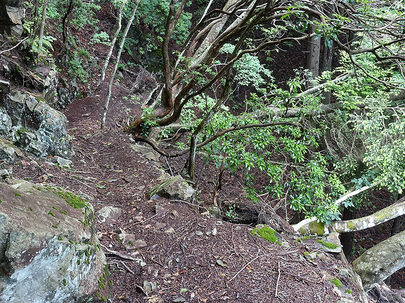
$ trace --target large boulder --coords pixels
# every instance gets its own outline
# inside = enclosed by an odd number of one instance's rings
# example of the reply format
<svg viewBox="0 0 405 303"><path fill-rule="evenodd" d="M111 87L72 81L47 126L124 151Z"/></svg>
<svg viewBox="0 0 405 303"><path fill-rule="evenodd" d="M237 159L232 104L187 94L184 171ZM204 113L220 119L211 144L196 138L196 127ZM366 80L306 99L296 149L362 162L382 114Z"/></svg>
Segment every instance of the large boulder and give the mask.
<svg viewBox="0 0 405 303"><path fill-rule="evenodd" d="M49 155L60 156L66 158L70 157L71 151L70 138L67 133L66 128L67 119L62 113L52 108L41 98L28 94L20 92L15 92L7 95L4 101L4 106L5 110L0 108L1 119L7 123L0 130L11 141L18 146L37 156L45 157ZM10 120L12 126L10 130Z"/></svg>
<svg viewBox="0 0 405 303"><path fill-rule="evenodd" d="M93 209L86 201L70 193L58 189L48 188L19 180L14 180L12 185L0 183L0 302L7 303L18 303L22 302L39 303L53 303L76 302L82 301L92 297L104 281L106 259L101 249L95 232Z"/></svg>

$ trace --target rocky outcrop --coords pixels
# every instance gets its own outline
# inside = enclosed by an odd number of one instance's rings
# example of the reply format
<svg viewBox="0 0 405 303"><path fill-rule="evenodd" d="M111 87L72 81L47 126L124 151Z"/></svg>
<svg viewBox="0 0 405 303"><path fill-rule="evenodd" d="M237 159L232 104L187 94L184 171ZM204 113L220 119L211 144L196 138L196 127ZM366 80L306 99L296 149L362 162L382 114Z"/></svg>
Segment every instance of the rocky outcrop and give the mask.
<svg viewBox="0 0 405 303"><path fill-rule="evenodd" d="M6 0L1 2L0 7L0 32L17 37L21 36L23 32L23 21L25 17L25 10L23 6L24 2L23 0Z"/></svg>
<svg viewBox="0 0 405 303"><path fill-rule="evenodd" d="M68 192L57 189L48 188L23 181L14 180L12 185L0 183L0 302L7 303L27 302L34 303L53 303L78 302L93 295L104 282L105 257L100 247L95 231L93 209L86 201Z"/></svg>
<svg viewBox="0 0 405 303"><path fill-rule="evenodd" d="M0 127L0 136L4 136L15 145L37 156L45 157L43 156L53 155L68 158L71 153L70 138L67 133L66 128L67 119L62 113L54 109L46 103L44 99L27 93L17 92L7 94L3 104L0 103L0 120L4 122ZM10 162L9 158L4 160Z"/></svg>

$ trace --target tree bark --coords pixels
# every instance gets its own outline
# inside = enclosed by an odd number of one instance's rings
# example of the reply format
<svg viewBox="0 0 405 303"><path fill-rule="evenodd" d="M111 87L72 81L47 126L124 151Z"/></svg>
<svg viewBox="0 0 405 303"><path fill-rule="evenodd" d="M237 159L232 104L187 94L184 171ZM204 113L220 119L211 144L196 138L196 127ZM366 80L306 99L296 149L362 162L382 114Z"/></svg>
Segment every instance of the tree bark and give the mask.
<svg viewBox="0 0 405 303"><path fill-rule="evenodd" d="M44 29L46 21L46 13L48 2L50 0L44 0L43 6L42 17L41 25L40 30L38 44L38 52L41 53L42 53L43 38L44 34Z"/></svg>
<svg viewBox="0 0 405 303"><path fill-rule="evenodd" d="M364 217L356 219L344 221L335 221L330 224L330 226L335 232L341 233L357 231L373 227L405 214L405 201L389 206L371 215Z"/></svg>
<svg viewBox="0 0 405 303"><path fill-rule="evenodd" d="M354 234L353 232L349 232L347 233L342 233L340 236L340 240L343 247L343 251L347 260L350 262L352 258L353 250L353 242ZM345 220L350 220L355 218L356 216L356 209L355 207L351 207L349 208L345 208L342 215L342 219Z"/></svg>
<svg viewBox="0 0 405 303"><path fill-rule="evenodd" d="M109 88L107 97L106 102L104 107L104 111L101 125L101 129L105 128L106 119L112 92L112 88L116 72L117 71L120 59L123 49L126 37L128 33L134 19L140 0L136 0L135 6L132 12L131 16L125 29L123 35L119 50L117 56L116 63L112 74L110 80L109 84Z"/></svg>
<svg viewBox="0 0 405 303"><path fill-rule="evenodd" d="M102 74L101 78L100 83L104 81L107 68L111 57L113 52L114 46L118 37L120 31L122 26L122 21L123 11L125 6L125 2L124 1L121 5L119 12L118 18L115 28L116 26L116 30L113 37L109 51L106 58L105 63L102 70Z"/></svg>
<svg viewBox="0 0 405 303"><path fill-rule="evenodd" d="M68 28L68 27L70 16L73 10L75 0L70 0L68 5L67 10L65 14L62 19L62 35L63 47L65 48L67 47L66 42L67 44Z"/></svg>
<svg viewBox="0 0 405 303"><path fill-rule="evenodd" d="M397 235L393 236L369 249L353 262L354 269L361 278L363 286L366 291L370 290L373 286L384 280L400 269L405 267L405 230Z"/></svg>
<svg viewBox="0 0 405 303"><path fill-rule="evenodd" d="M309 39L309 47L308 52L309 52L307 60L307 67L308 69L311 73L313 78L315 78L319 76L320 57L320 54L321 38L316 35L314 35L316 31L317 27L317 25L316 24L312 24L309 29L309 34L313 36ZM315 18L311 18L311 21L315 22L320 21Z"/></svg>

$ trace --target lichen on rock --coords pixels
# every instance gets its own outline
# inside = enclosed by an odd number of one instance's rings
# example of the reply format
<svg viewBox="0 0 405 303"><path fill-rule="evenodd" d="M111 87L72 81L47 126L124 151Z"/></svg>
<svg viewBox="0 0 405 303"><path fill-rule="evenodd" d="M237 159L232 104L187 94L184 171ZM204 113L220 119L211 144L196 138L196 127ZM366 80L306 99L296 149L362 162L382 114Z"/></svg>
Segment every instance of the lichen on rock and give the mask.
<svg viewBox="0 0 405 303"><path fill-rule="evenodd" d="M0 248L0 302L10 303L25 302L48 302L55 303L73 302L89 296L98 291L98 279L104 272L105 257L102 251L95 230L93 209L89 203L81 204L82 208L75 208L66 201L67 197L61 197L45 187L20 180L13 180L13 185L0 183ZM54 192L62 192L58 188Z"/></svg>

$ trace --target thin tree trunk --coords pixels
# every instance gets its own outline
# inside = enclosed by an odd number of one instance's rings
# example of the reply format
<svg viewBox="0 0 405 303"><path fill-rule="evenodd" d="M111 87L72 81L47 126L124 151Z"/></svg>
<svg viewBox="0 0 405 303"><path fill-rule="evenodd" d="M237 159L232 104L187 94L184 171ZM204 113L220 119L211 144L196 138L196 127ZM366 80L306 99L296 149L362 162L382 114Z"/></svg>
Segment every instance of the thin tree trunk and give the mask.
<svg viewBox="0 0 405 303"><path fill-rule="evenodd" d="M74 0L70 0L65 14L63 17L62 22L62 38L64 50L67 46L66 44L67 42L68 31L69 17L73 10L74 4Z"/></svg>
<svg viewBox="0 0 405 303"><path fill-rule="evenodd" d="M352 251L353 245L354 232L349 232L347 233L342 233L340 237L341 243L343 247L343 251L347 260L350 262L352 258L353 250ZM343 220L350 220L355 218L356 216L356 208L352 207L348 208L345 208L343 212L342 219Z"/></svg>
<svg viewBox="0 0 405 303"><path fill-rule="evenodd" d="M316 31L317 26L314 24L310 26L309 30L309 34L313 35L309 40L309 52L307 60L307 67L308 69L311 73L313 78L315 78L319 76L320 56L320 44L321 40L320 37L312 34L314 34ZM312 18L311 19L312 21L316 21L318 19Z"/></svg>
<svg viewBox="0 0 405 303"><path fill-rule="evenodd" d="M190 149L189 156L188 160L186 164L187 168L187 174L191 181L194 181L195 175L195 163L196 149L198 134L195 135L193 134L190 141Z"/></svg>
<svg viewBox="0 0 405 303"><path fill-rule="evenodd" d="M104 66L102 70L102 74L101 78L100 83L104 81L105 79L106 70L108 66L109 62L113 52L114 46L116 42L118 36L122 26L122 21L123 11L125 6L125 2L123 2L120 8L117 22L115 28L116 26L116 30L113 37L108 55L107 55Z"/></svg>
<svg viewBox="0 0 405 303"><path fill-rule="evenodd" d="M332 71L333 51L333 41L330 41L330 45L324 47L323 64L323 71ZM330 91L325 91L324 93L324 97L323 104L331 104L331 100L332 92Z"/></svg>
<svg viewBox="0 0 405 303"><path fill-rule="evenodd" d="M117 56L116 63L112 74L110 79L107 98L105 103L103 117L101 127L102 130L104 127L106 122L106 118L111 97L112 88L116 72L117 72L118 67L120 59L123 49L126 37L133 22L140 0L136 0L135 8L133 9L132 14L124 31L122 39L119 50Z"/></svg>
<svg viewBox="0 0 405 303"><path fill-rule="evenodd" d="M38 47L38 52L41 53L42 53L43 37L44 33L44 29L46 21L46 13L48 2L50 0L44 0L42 15L42 19L41 24L39 36Z"/></svg>

